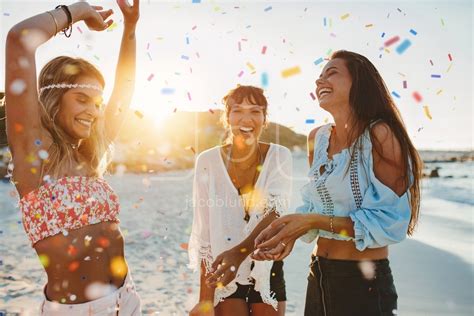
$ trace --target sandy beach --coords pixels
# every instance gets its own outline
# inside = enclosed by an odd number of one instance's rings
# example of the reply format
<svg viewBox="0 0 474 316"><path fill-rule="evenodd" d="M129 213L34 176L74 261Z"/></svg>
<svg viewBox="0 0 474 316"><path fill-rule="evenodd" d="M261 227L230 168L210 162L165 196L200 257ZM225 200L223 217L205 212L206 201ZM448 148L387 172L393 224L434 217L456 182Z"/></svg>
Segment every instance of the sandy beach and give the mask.
<svg viewBox="0 0 474 316"><path fill-rule="evenodd" d="M425 179L419 229L414 237L390 248L390 260L399 297L399 315L472 315L474 311L473 304L473 181L473 163L453 163L439 171L452 174L454 178ZM187 269L187 254L184 246L188 241L192 219L190 204L193 170L187 170L159 174L128 174L107 176L109 182L119 195L121 202L121 228L126 238L126 257L143 303L143 315L185 315L198 299L198 275ZM0 312L17 313L21 315L36 315L42 298L42 288L46 280L39 262L24 233L13 187L7 183L0 183ZM285 273L288 300L287 315L303 315L309 257L313 246L299 241L290 257L285 260ZM299 189L306 180L307 165L304 155L297 153L294 158L294 178L292 208L300 203ZM464 173L469 178L461 178Z"/></svg>

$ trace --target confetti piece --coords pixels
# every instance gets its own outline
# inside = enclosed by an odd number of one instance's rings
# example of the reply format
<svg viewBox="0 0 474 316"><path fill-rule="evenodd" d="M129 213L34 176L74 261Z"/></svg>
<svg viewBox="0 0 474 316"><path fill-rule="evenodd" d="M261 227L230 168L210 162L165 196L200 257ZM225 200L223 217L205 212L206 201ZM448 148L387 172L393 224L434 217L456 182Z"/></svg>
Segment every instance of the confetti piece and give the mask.
<svg viewBox="0 0 474 316"><path fill-rule="evenodd" d="M335 34L331 32L330 35L330 36L335 37L336 37L336 34Z"/></svg>
<svg viewBox="0 0 474 316"><path fill-rule="evenodd" d="M418 102L421 102L422 101L422 97L416 90L412 95L414 99Z"/></svg>
<svg viewBox="0 0 474 316"><path fill-rule="evenodd" d="M410 28L410 33L414 35L417 35L417 32L415 30L411 29Z"/></svg>
<svg viewBox="0 0 474 316"><path fill-rule="evenodd" d="M134 111L134 113L138 118L142 119L143 118L143 114L139 111L138 110Z"/></svg>
<svg viewBox="0 0 474 316"><path fill-rule="evenodd" d="M174 94L175 90L176 89L170 88L162 88L161 90L161 94L168 95Z"/></svg>
<svg viewBox="0 0 474 316"><path fill-rule="evenodd" d="M262 49L261 54L265 54L267 49L267 46L263 46Z"/></svg>
<svg viewBox="0 0 474 316"><path fill-rule="evenodd" d="M44 254L40 254L38 257L40 261L40 262L44 268L47 268L49 266L50 262L49 258L48 256Z"/></svg>
<svg viewBox="0 0 474 316"><path fill-rule="evenodd" d="M436 94L439 95L441 94L443 90L441 89L439 90L438 90Z"/></svg>
<svg viewBox="0 0 474 316"><path fill-rule="evenodd" d="M83 33L82 29L78 26L77 25L77 30L81 33L79 34L83 34Z"/></svg>
<svg viewBox="0 0 474 316"><path fill-rule="evenodd" d="M399 41L400 39L400 37L399 36L395 36L385 42L384 45L386 47L390 46L395 43Z"/></svg>
<svg viewBox="0 0 474 316"><path fill-rule="evenodd" d="M192 0L193 5L194 4L198 4L201 3L201 0Z"/></svg>
<svg viewBox="0 0 474 316"><path fill-rule="evenodd" d="M325 60L321 57L319 58L313 62L315 63L313 64L317 65L323 62Z"/></svg>
<svg viewBox="0 0 474 316"><path fill-rule="evenodd" d="M150 47L150 43L147 43L146 51L147 49L148 51Z"/></svg>
<svg viewBox="0 0 474 316"><path fill-rule="evenodd" d="M431 78L441 78L441 75L437 74L431 74Z"/></svg>
<svg viewBox="0 0 474 316"><path fill-rule="evenodd" d="M239 72L238 77L242 77L242 76L244 73L243 69L242 71Z"/></svg>
<svg viewBox="0 0 474 316"><path fill-rule="evenodd" d="M350 14L348 13L346 14L345 14L340 17L342 21L343 20L344 20L348 18Z"/></svg>
<svg viewBox="0 0 474 316"><path fill-rule="evenodd" d="M272 6L270 6L266 8L265 7L264 11L267 12L271 10L272 10Z"/></svg>
<svg viewBox="0 0 474 316"><path fill-rule="evenodd" d="M316 100L316 98L313 92L311 92L310 95L313 100Z"/></svg>
<svg viewBox="0 0 474 316"><path fill-rule="evenodd" d="M186 37L186 44L189 45L190 44L189 37Z"/></svg>
<svg viewBox="0 0 474 316"><path fill-rule="evenodd" d="M407 48L411 46L411 41L407 39L405 39L396 49L396 50L398 54L402 54Z"/></svg>
<svg viewBox="0 0 474 316"><path fill-rule="evenodd" d="M432 120L432 117L428 106L423 106L425 116L430 120Z"/></svg>
<svg viewBox="0 0 474 316"><path fill-rule="evenodd" d="M10 16L10 13L4 12L3 15L6 16Z"/></svg>
<svg viewBox="0 0 474 316"><path fill-rule="evenodd" d="M255 67L249 62L246 63L246 64L248 68L249 68L251 72L255 73Z"/></svg>
<svg viewBox="0 0 474 316"><path fill-rule="evenodd" d="M325 16L323 19L323 25L326 26L327 25L327 21Z"/></svg>
<svg viewBox="0 0 474 316"><path fill-rule="evenodd" d="M148 58L149 56L150 61L152 61L152 57L150 53L151 52L147 52Z"/></svg>
<svg viewBox="0 0 474 316"><path fill-rule="evenodd" d="M189 101L193 101L192 100L190 92L187 92L187 94Z"/></svg>
<svg viewBox="0 0 474 316"><path fill-rule="evenodd" d="M407 81L403 81L403 88L406 89L407 87Z"/></svg>
<svg viewBox="0 0 474 316"><path fill-rule="evenodd" d="M434 66L434 64L432 60L429 60L431 65Z"/></svg>
<svg viewBox="0 0 474 316"><path fill-rule="evenodd" d="M187 251L188 249L188 243L181 243L180 246L180 248Z"/></svg>
<svg viewBox="0 0 474 316"><path fill-rule="evenodd" d="M452 57L450 53L448 53L449 62L450 61L452 61Z"/></svg>
<svg viewBox="0 0 474 316"><path fill-rule="evenodd" d="M297 66L290 68L286 69L281 72L282 77L287 78L294 75L301 73L301 70L299 66Z"/></svg>
<svg viewBox="0 0 474 316"><path fill-rule="evenodd" d="M315 122L315 120L313 119L306 119L305 123L308 124L314 124Z"/></svg>
<svg viewBox="0 0 474 316"><path fill-rule="evenodd" d="M176 113L177 112L177 108L174 108L173 113Z"/></svg>
<svg viewBox="0 0 474 316"><path fill-rule="evenodd" d="M112 274L116 277L124 278L127 273L127 266L123 257L118 256L113 258L112 259L110 265L110 270Z"/></svg>
<svg viewBox="0 0 474 316"><path fill-rule="evenodd" d="M442 26L446 25L444 23L444 21L441 17L441 22Z"/></svg>
<svg viewBox="0 0 474 316"><path fill-rule="evenodd" d="M238 50L241 51L241 43L239 40L238 45Z"/></svg>
<svg viewBox="0 0 474 316"><path fill-rule="evenodd" d="M446 72L449 72L452 66L452 64L450 64L449 67L448 67Z"/></svg>
<svg viewBox="0 0 474 316"><path fill-rule="evenodd" d="M385 32L384 32L381 34L381 38L383 38L385 36Z"/></svg>
<svg viewBox="0 0 474 316"><path fill-rule="evenodd" d="M147 79L149 81L151 81L153 79L154 75L155 74L150 74Z"/></svg>
<svg viewBox="0 0 474 316"><path fill-rule="evenodd" d="M214 111L211 109L207 110L212 114L214 114Z"/></svg>
<svg viewBox="0 0 474 316"><path fill-rule="evenodd" d="M79 267L80 265L79 261L75 261L71 262L68 266L68 270L71 272L72 272L76 271Z"/></svg>
<svg viewBox="0 0 474 316"><path fill-rule="evenodd" d="M182 54L181 59L188 60L189 60L189 57L185 55L183 55Z"/></svg>
<svg viewBox="0 0 474 316"><path fill-rule="evenodd" d="M392 95L398 98L400 98L400 96L396 91L392 91Z"/></svg>
<svg viewBox="0 0 474 316"><path fill-rule="evenodd" d="M193 25L192 30L195 30L197 27L198 26L194 26Z"/></svg>
<svg viewBox="0 0 474 316"><path fill-rule="evenodd" d="M268 74L265 72L264 71L261 75L261 84L263 88L264 86L264 88L268 86Z"/></svg>
<svg viewBox="0 0 474 316"><path fill-rule="evenodd" d="M365 27L368 28L373 26L373 24L366 24Z"/></svg>

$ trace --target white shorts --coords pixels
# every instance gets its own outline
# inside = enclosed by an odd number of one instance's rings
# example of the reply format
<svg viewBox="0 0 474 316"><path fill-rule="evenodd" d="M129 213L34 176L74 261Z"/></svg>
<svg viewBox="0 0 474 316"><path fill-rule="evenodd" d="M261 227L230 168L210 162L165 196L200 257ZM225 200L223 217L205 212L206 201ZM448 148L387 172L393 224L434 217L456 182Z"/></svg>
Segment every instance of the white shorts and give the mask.
<svg viewBox="0 0 474 316"><path fill-rule="evenodd" d="M140 299L135 289L135 286L129 272L128 272L123 285L111 294L86 303L76 304L62 304L44 299L41 308L41 316L62 316L66 315L71 316L113 316L119 315L128 316L142 316L141 312Z"/></svg>

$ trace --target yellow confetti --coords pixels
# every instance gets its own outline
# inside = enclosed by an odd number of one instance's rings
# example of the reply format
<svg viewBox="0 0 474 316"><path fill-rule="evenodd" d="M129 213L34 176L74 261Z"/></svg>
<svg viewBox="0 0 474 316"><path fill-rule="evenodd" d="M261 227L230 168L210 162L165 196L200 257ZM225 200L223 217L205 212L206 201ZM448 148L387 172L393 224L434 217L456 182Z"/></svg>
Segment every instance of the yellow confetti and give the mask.
<svg viewBox="0 0 474 316"><path fill-rule="evenodd" d="M438 90L436 94L439 95L441 94L443 90L441 88L439 91Z"/></svg>
<svg viewBox="0 0 474 316"><path fill-rule="evenodd" d="M452 64L450 64L449 67L448 67L446 72L449 72L452 66Z"/></svg>
<svg viewBox="0 0 474 316"><path fill-rule="evenodd" d="M119 256L112 258L110 265L110 270L113 275L118 278L124 278L127 273L127 266L125 261L123 257Z"/></svg>
<svg viewBox="0 0 474 316"><path fill-rule="evenodd" d="M110 31L111 31L118 27L118 25L115 21L113 24L112 22L112 26L111 24L107 30Z"/></svg>
<svg viewBox="0 0 474 316"><path fill-rule="evenodd" d="M282 77L286 78L297 74L301 73L301 70L299 66L294 66L296 67L288 68L286 69L281 72Z"/></svg>
<svg viewBox="0 0 474 316"><path fill-rule="evenodd" d="M425 116L430 120L432 120L432 115L431 117L430 111L428 106L423 106Z"/></svg>
<svg viewBox="0 0 474 316"><path fill-rule="evenodd" d="M373 26L373 24L366 24L365 27L368 28Z"/></svg>
<svg viewBox="0 0 474 316"><path fill-rule="evenodd" d="M251 73L252 74L253 74L257 71L255 71L255 67L249 62L246 63L246 64L249 69L250 69Z"/></svg>
<svg viewBox="0 0 474 316"><path fill-rule="evenodd" d="M348 13L346 14L341 16L341 20L344 20L348 18L350 14Z"/></svg>
<svg viewBox="0 0 474 316"><path fill-rule="evenodd" d="M44 254L40 254L38 257L43 267L46 268L49 266L50 262L49 258L48 256Z"/></svg>
<svg viewBox="0 0 474 316"><path fill-rule="evenodd" d="M390 53L391 52L388 48L384 48L384 50L386 53Z"/></svg>

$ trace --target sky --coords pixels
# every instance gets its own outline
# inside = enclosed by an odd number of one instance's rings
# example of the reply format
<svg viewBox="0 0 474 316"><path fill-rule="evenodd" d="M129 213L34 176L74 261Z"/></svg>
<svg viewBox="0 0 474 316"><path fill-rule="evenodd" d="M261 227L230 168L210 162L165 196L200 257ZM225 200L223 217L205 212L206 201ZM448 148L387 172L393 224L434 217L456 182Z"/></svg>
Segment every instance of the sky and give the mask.
<svg viewBox="0 0 474 316"><path fill-rule="evenodd" d="M141 4L141 16L137 30L137 82L132 108L152 118L158 125L176 111L205 111L222 107L221 98L238 84L248 84L263 87L269 102L269 119L292 128L296 132L306 134L315 127L332 120L330 114L320 108L310 95L315 89L315 82L331 53L340 49L355 51L369 58L382 75L401 113L413 142L418 149L453 150L473 150L473 9L471 1L231 1L161 1L143 0ZM105 32L90 32L83 22L75 24L71 39L58 35L37 49L37 72L49 60L59 55L85 58L97 66L105 76L107 84L104 94L107 100L113 86L114 74L123 27L120 9L113 1L89 1L114 10L113 20L117 23ZM55 8L57 1L2 1L0 3L0 64L5 64L5 40L9 29L24 18ZM299 68L298 73L288 77L283 77L283 70ZM397 53L397 48L406 40L412 44L403 51ZM0 67L0 88L5 86L4 67ZM386 42L397 36L399 40L389 46ZM413 93L418 93L422 100L416 100Z"/></svg>

